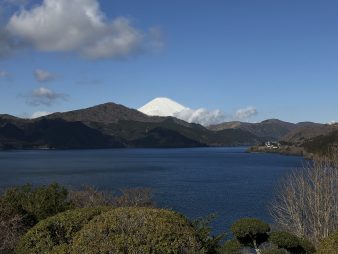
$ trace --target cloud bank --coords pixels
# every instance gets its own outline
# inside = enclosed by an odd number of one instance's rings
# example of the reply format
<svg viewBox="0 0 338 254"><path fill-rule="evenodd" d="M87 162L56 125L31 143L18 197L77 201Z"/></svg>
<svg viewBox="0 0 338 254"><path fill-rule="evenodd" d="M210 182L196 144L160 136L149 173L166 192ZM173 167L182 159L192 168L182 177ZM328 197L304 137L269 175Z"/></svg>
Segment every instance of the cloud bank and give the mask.
<svg viewBox="0 0 338 254"><path fill-rule="evenodd" d="M107 19L100 7L98 0L44 0L41 5L36 5L30 9L23 8L12 16L7 24L6 29L11 35L21 39L37 50L47 52L75 52L82 56L92 59L125 57L136 53L142 51L145 39L149 38L155 42L161 40L160 31L151 29L148 35L133 26L130 20L124 17L118 17L112 20Z"/></svg>
<svg viewBox="0 0 338 254"><path fill-rule="evenodd" d="M35 89L25 96L26 98L26 103L31 106L39 106L41 105L50 106L57 102L61 100L66 101L68 96L64 94L60 93L57 93L49 89L44 87L40 87L40 88Z"/></svg>
<svg viewBox="0 0 338 254"><path fill-rule="evenodd" d="M244 120L249 118L253 116L256 116L258 113L257 109L253 107L245 107L247 108L238 109L235 113L234 118L238 120Z"/></svg>
<svg viewBox="0 0 338 254"><path fill-rule="evenodd" d="M233 114L229 114L219 109L213 110L208 110L203 108L195 109L185 108L187 109L175 113L173 117L186 121L190 123L197 123L206 126L222 123L227 121L231 121L235 120L240 121L245 121L252 117L257 115L258 113L257 109L253 107L248 107L239 109Z"/></svg>
<svg viewBox="0 0 338 254"><path fill-rule="evenodd" d="M34 72L35 79L39 82L46 82L51 81L56 79L56 75L50 72L44 70L38 69L37 68Z"/></svg>
<svg viewBox="0 0 338 254"><path fill-rule="evenodd" d="M187 108L187 109L181 111L174 114L174 118L175 117L190 123L197 123L205 126L209 125L216 124L223 122L227 120L226 114L220 110L214 110L210 111L206 109L202 108L196 109L191 109Z"/></svg>

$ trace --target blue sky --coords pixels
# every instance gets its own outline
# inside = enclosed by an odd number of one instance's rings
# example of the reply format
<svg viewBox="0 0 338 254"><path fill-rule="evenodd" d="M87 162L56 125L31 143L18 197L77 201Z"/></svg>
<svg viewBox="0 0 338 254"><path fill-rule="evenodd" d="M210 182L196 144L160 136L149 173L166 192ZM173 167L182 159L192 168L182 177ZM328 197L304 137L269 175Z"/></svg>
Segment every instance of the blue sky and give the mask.
<svg viewBox="0 0 338 254"><path fill-rule="evenodd" d="M256 109L255 113L242 120L253 121L275 118L293 122L306 121L327 122L338 119L338 2L327 0L320 1L268 0L226 0L144 1L112 0L46 0L42 1L2 0L0 4L0 112L27 117L38 111L54 112L77 109L111 101L134 108L138 108L155 97L168 97L192 109L203 108L211 110L219 109L231 117L237 110L249 107ZM80 3L92 10L88 15L94 14L90 22L71 6ZM61 3L62 18L54 13L52 6L53 2ZM80 42L71 37L74 29L79 34ZM38 20L44 16L44 26L40 27ZM60 33L60 27L71 33L67 34ZM97 20L102 22L97 26L93 23Z"/></svg>

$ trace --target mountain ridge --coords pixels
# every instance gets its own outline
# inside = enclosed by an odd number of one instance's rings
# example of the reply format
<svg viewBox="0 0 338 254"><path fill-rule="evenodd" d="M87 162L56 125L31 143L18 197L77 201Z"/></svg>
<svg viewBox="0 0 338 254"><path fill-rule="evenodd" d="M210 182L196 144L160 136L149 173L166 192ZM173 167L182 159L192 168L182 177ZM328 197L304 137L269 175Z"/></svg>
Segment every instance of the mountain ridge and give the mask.
<svg viewBox="0 0 338 254"><path fill-rule="evenodd" d="M31 148L59 149L90 148L145 147L192 147L215 146L248 146L257 145L267 141L281 141L298 146L302 146L316 137L328 135L333 131L338 130L338 125L328 125L309 122L293 123L285 122L278 119L268 119L258 123L251 123L235 121L205 127L199 124L191 123L172 117L149 116L138 111L115 103L110 102L86 108L64 112L59 112L34 119L25 119L5 114L0 115L0 148L26 149Z"/></svg>
<svg viewBox="0 0 338 254"><path fill-rule="evenodd" d="M255 144L261 141L259 138L252 134L242 130L227 130L219 132L212 131L198 124L185 122L185 121L172 117L168 117L148 116L134 109L129 108L119 104L111 103L105 103L91 107L65 112L59 112L34 119L25 119L13 117L6 115L0 116L0 147L16 149L41 148L49 149L98 148L135 147L188 147L221 146L248 145ZM87 136L91 137L90 142L87 142ZM63 143L57 141L63 139Z"/></svg>

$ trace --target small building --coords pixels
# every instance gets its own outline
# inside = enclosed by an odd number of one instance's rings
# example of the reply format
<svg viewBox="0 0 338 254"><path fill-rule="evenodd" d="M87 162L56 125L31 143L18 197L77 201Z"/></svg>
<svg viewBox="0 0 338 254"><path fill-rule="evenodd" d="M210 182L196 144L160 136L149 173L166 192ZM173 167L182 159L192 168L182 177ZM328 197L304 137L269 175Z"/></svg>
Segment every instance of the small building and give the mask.
<svg viewBox="0 0 338 254"><path fill-rule="evenodd" d="M276 141L269 141L265 142L265 147L271 149L276 149L280 148L280 143Z"/></svg>

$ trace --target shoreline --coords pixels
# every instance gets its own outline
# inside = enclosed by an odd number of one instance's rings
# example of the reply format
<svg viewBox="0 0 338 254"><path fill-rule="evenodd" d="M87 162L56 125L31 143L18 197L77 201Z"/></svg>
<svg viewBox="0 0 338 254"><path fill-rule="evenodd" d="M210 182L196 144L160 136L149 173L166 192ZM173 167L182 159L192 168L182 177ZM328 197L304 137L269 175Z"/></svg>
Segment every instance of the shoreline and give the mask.
<svg viewBox="0 0 338 254"><path fill-rule="evenodd" d="M292 146L282 146L278 148L268 148L265 146L253 146L249 148L248 147L247 152L252 153L272 153L284 155L293 156L300 156L305 158L306 159L312 159L314 155L311 153L306 152L304 148L300 147Z"/></svg>

